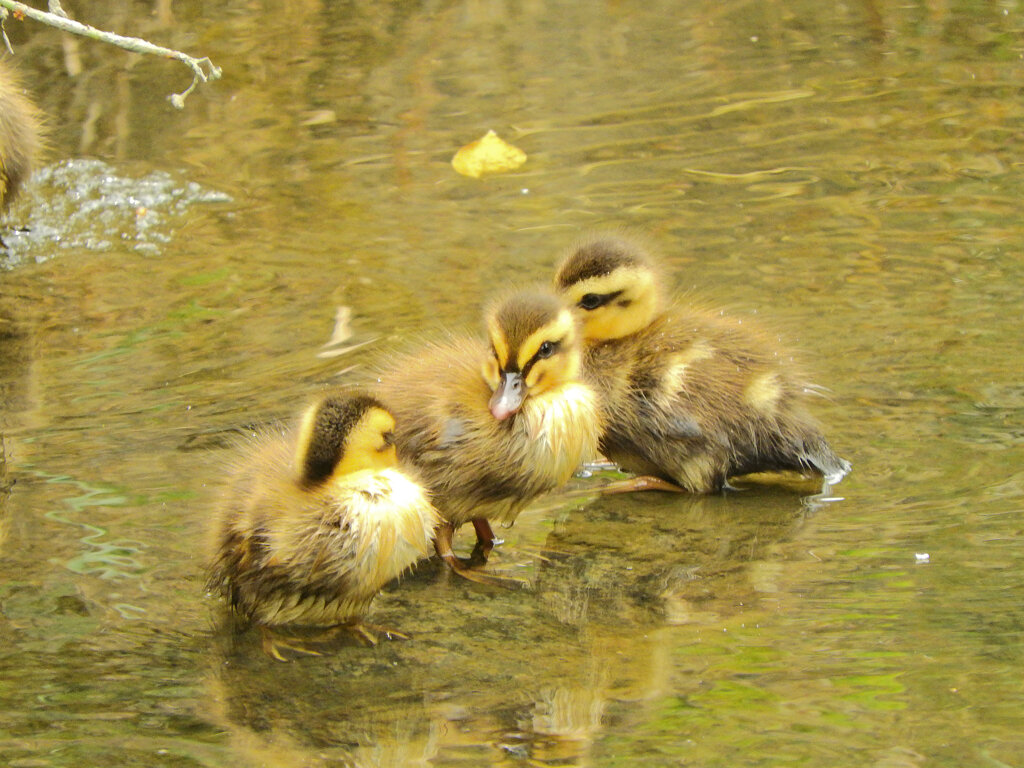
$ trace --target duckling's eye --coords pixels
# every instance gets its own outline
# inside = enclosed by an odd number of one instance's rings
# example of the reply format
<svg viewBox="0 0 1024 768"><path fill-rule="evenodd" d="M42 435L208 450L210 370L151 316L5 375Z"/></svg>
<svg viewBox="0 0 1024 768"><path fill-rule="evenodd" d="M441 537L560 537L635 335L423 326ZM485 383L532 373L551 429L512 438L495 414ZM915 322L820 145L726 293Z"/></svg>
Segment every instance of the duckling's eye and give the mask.
<svg viewBox="0 0 1024 768"><path fill-rule="evenodd" d="M395 445L395 439L394 432L390 430L382 433L383 444L379 450L379 451L383 451L394 445Z"/></svg>
<svg viewBox="0 0 1024 768"><path fill-rule="evenodd" d="M551 357L556 348L555 344L549 341L545 341L540 346L536 355L536 357L543 359Z"/></svg>
<svg viewBox="0 0 1024 768"><path fill-rule="evenodd" d="M599 294L591 293L586 294L579 300L578 305L585 310L593 310L603 305L608 300Z"/></svg>

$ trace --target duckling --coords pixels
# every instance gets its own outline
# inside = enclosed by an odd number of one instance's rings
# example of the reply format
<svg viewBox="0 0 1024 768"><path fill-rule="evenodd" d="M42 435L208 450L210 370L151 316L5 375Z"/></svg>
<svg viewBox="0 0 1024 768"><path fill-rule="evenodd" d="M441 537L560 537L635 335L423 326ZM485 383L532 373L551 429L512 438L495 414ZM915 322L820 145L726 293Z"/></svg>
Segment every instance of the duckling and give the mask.
<svg viewBox="0 0 1024 768"><path fill-rule="evenodd" d="M396 359L379 377L379 396L396 413L396 442L399 458L416 466L443 519L435 535L435 551L456 573L476 581L510 587L518 585L470 569L484 563L496 541L489 521L511 525L528 502L566 482L582 461L595 455L602 422L595 392L580 379L581 348L577 322L553 294L522 290L492 304L486 313L487 344L469 336L459 336ZM466 522L473 522L478 542L470 561L457 558L452 549L453 533Z"/></svg>
<svg viewBox="0 0 1024 768"><path fill-rule="evenodd" d="M364 393L351 392L325 398L307 409L296 434L265 435L249 449L230 485L215 524L215 549L208 588L224 595L235 613L264 629L264 650L282 661L281 649L317 653L300 645L290 645L271 630L276 626L342 627L373 644L375 637L360 620L381 588L430 553L430 543L439 518L420 485L398 469L394 440L395 418L379 401Z"/></svg>
<svg viewBox="0 0 1024 768"><path fill-rule="evenodd" d="M619 234L600 234L580 242L559 265L555 279L556 289L581 320L585 342L584 371L598 391L607 422L600 444L605 457L641 476L609 490L657 489L707 493L726 487L729 477L757 472L787 470L819 472L826 484L837 482L850 470L850 463L835 454L806 408L807 395L814 392L791 367L790 358L749 324L689 307L669 306L661 288L666 283L657 265L641 245Z"/></svg>
<svg viewBox="0 0 1024 768"><path fill-rule="evenodd" d="M0 61L0 211L5 211L18 194L22 185L29 177L38 159L42 145L42 123L39 110L26 95L15 71Z"/></svg>

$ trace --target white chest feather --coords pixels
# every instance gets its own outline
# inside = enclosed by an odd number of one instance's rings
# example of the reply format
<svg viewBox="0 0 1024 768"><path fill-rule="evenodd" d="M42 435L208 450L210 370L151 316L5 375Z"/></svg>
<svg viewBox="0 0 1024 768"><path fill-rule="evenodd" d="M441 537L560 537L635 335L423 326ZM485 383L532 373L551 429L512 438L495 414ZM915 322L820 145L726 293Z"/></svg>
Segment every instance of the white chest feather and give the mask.
<svg viewBox="0 0 1024 768"><path fill-rule="evenodd" d="M552 485L560 485L568 480L574 470L583 462L596 457L601 430L601 419L594 394L590 387L577 383L569 383L558 387L541 395L529 398L523 406L521 423L529 441L527 449L528 460L536 470L549 478Z"/></svg>

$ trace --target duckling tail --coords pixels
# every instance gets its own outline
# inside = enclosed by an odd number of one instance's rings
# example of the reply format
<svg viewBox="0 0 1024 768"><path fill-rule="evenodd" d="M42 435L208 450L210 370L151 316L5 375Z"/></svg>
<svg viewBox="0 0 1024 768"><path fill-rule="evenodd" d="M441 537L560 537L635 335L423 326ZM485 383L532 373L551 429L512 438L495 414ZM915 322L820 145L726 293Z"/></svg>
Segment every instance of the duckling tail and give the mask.
<svg viewBox="0 0 1024 768"><path fill-rule="evenodd" d="M850 462L838 456L823 438L818 437L810 441L805 441L799 454L799 460L801 464L820 473L827 484L832 485L842 480L850 471L852 467Z"/></svg>

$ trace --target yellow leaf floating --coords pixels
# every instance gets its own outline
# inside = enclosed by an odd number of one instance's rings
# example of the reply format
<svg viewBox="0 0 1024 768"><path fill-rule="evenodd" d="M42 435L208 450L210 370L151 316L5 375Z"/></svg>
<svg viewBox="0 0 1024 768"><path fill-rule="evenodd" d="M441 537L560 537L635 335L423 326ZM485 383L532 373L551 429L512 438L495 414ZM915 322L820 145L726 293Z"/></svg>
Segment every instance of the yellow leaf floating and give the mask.
<svg viewBox="0 0 1024 768"><path fill-rule="evenodd" d="M466 145L457 151L451 161L454 169L461 175L478 178L485 174L506 172L517 169L527 160L526 153L501 139L493 130L489 130L483 137Z"/></svg>

